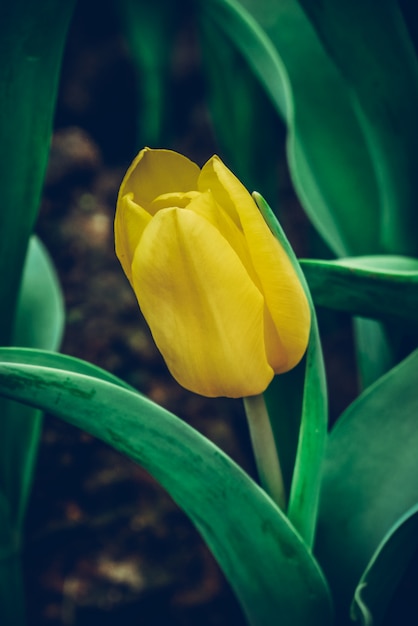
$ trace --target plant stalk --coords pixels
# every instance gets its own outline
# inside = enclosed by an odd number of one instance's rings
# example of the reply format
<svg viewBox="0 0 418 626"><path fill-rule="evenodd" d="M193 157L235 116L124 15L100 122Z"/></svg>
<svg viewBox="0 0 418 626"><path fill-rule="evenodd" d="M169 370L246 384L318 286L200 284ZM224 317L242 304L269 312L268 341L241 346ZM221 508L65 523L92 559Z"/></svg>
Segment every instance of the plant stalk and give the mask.
<svg viewBox="0 0 418 626"><path fill-rule="evenodd" d="M277 505L284 511L286 508L286 496L282 472L279 458L270 421L265 402L264 397L261 393L260 395L244 397L244 406L247 418L252 445L260 481L263 488Z"/></svg>

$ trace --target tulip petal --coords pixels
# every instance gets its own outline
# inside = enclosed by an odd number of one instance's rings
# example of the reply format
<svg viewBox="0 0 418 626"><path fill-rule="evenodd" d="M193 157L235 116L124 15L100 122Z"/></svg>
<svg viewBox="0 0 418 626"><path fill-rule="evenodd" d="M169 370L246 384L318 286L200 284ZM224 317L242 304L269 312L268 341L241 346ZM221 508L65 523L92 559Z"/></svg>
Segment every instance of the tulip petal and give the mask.
<svg viewBox="0 0 418 626"><path fill-rule="evenodd" d="M310 329L310 309L304 290L290 261L282 247L269 229L250 194L242 184L222 162L218 157L214 156L203 167L199 181L199 189L210 189L218 203L227 208L229 213L237 216L249 248L254 268L259 278L266 303L281 343L287 355L287 361L284 365L280 358L274 368L276 373L281 373L292 368L300 361L307 347Z"/></svg>
<svg viewBox="0 0 418 626"><path fill-rule="evenodd" d="M116 254L129 281L132 285L132 273L131 266L135 250L139 242L146 225L151 221L152 217L141 207L135 203L132 198L132 194L128 194L118 199L114 225L115 237L115 246Z"/></svg>
<svg viewBox="0 0 418 626"><path fill-rule="evenodd" d="M187 208L192 211L208 220L224 238L237 254L256 286L260 288L258 277L254 271L251 258L246 241L242 232L236 225L227 212L216 201L211 191L207 190L206 192L202 192L192 199Z"/></svg>
<svg viewBox="0 0 418 626"><path fill-rule="evenodd" d="M121 184L118 199L128 194L132 193L135 202L148 210L149 206L154 199L162 194L173 192L186 192L197 189L197 183L200 172L199 166L184 156L173 151L167 150L152 150L144 147L139 153L130 166Z"/></svg>
<svg viewBox="0 0 418 626"><path fill-rule="evenodd" d="M174 377L183 386L194 392L211 397L222 396L239 397L257 394L265 390L273 376L273 370L267 362L264 345L264 299L252 281L237 255L219 232L204 218L189 209L161 209L148 225L135 254L132 268L134 289L143 314L149 325L155 341Z"/></svg>
<svg viewBox="0 0 418 626"><path fill-rule="evenodd" d="M154 215L158 211L165 208L171 208L175 207L180 208L184 208L189 205L190 201L194 198L200 196L200 193L197 191L190 191L188 192L174 192L166 193L162 194L154 199L150 205L148 209L150 214Z"/></svg>

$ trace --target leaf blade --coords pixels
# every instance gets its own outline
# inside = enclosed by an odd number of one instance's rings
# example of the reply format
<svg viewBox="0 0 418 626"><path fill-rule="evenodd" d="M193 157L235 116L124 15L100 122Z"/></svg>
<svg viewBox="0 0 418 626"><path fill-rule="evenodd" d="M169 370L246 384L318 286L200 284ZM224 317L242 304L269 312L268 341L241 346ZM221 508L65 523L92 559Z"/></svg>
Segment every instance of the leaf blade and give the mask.
<svg viewBox="0 0 418 626"><path fill-rule="evenodd" d="M370 560L357 585L353 600L351 604L350 613L353 619L363 619L363 626L367 626L368 623L379 624L384 617L387 607L418 544L418 503L401 517L388 532Z"/></svg>
<svg viewBox="0 0 418 626"><path fill-rule="evenodd" d="M305 363L305 373L302 391L297 387L290 388L290 392L302 393L303 397L301 409L300 426L287 514L292 522L311 547L315 533L319 502L319 494L321 486L321 471L327 438L328 406L325 370L315 308L303 272L286 236L270 207L259 193L253 193L254 197L266 222L287 253L307 295L311 312L311 328ZM277 419L284 420L293 418L292 411L286 415L280 414ZM294 400L287 399L287 406L294 404Z"/></svg>
<svg viewBox="0 0 418 626"><path fill-rule="evenodd" d="M416 416L418 412L418 398L416 392L416 373L418 365L418 349L406 359L364 392L345 412L330 435L323 476L321 504L316 547L315 551L331 582L339 618L343 624L348 617L348 608L358 581L377 548L393 524L418 502L418 488L415 481L410 480L411 475L416 475L418 468L416 453L418 442L418 433L416 427Z"/></svg>
<svg viewBox="0 0 418 626"><path fill-rule="evenodd" d="M315 31L296 0L277 3L269 0L213 0L208 3L200 3L201 10L209 15L230 38L245 57L288 126L288 159L292 179L302 204L312 222L337 256L381 251L379 239L380 202L374 169L362 130L352 105L346 85L324 49ZM362 193L354 197L352 189L361 189ZM362 228L358 229L358 215L362 215ZM358 213L352 210L355 201Z"/></svg>
<svg viewBox="0 0 418 626"><path fill-rule="evenodd" d="M186 511L202 534L226 573L242 604L250 623L259 626L270 624L273 616L281 615L283 624L330 624L330 608L325 583L310 553L285 518L262 490L219 449L178 419L142 396L105 381L63 370L7 362L7 349L3 349L0 367L0 393L53 412L58 416L100 438L145 467ZM283 571L282 588L278 588L277 573ZM296 594L305 600L296 602Z"/></svg>
<svg viewBox="0 0 418 626"><path fill-rule="evenodd" d="M361 316L399 323L400 321L407 322L412 325L417 323L418 297L418 260L406 257L377 256L375 257L357 257L331 261L302 260L301 265L310 288L315 304Z"/></svg>

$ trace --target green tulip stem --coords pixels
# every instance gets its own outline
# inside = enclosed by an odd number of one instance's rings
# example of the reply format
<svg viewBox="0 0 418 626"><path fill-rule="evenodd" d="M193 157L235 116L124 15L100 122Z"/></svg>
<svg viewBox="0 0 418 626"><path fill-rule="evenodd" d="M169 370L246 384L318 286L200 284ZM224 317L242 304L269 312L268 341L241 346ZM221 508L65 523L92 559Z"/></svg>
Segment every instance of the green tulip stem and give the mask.
<svg viewBox="0 0 418 626"><path fill-rule="evenodd" d="M260 481L262 487L279 507L284 511L286 507L286 498L283 477L278 454L264 397L261 393L260 395L244 397L244 406L247 418L252 445Z"/></svg>

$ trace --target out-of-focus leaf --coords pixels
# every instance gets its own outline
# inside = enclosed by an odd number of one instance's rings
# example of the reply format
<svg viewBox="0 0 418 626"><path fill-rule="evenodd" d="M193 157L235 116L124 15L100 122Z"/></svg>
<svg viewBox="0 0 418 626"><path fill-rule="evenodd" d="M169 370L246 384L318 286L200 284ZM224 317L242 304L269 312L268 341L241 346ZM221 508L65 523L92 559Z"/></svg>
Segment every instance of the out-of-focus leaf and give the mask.
<svg viewBox="0 0 418 626"><path fill-rule="evenodd" d="M61 290L55 270L46 249L37 237L32 237L30 241L23 273L17 308L13 344L17 346L32 347L41 349L52 350L56 349L60 344L64 325L64 305Z"/></svg>
<svg viewBox="0 0 418 626"><path fill-rule="evenodd" d="M173 43L180 12L185 10L184 3L174 3L169 0L119 0L115 4L121 20L122 28L130 50L136 71L138 99L138 113L137 120L139 145L157 145L161 142L164 123L167 114L168 84L168 79L173 52Z"/></svg>
<svg viewBox="0 0 418 626"><path fill-rule="evenodd" d="M37 215L50 144L50 140L62 53L75 0L44 0L42 4L29 0L0 3L0 231L0 345L10 345L22 270L29 238Z"/></svg>
<svg viewBox="0 0 418 626"><path fill-rule="evenodd" d="M11 345L22 273L29 240L37 215L49 150L62 55L75 0L46 0L40 3L29 0L17 0L13 2L0 2L0 276L0 345ZM0 513L0 545L10 544L10 535L19 534L18 526L26 502L28 481L27 467L31 466L33 451L32 441L36 440L39 421L32 420L26 433L21 433L21 446L10 432L20 428L18 420L13 426L0 426L0 498L5 505ZM19 553L15 551L2 564L0 571L0 623L7 625L20 626L24 623ZM12 402L2 401L0 407L2 422L17 415ZM29 445L28 464L21 467L23 446ZM27 409L20 409L19 415L23 416ZM3 514L7 505L7 515Z"/></svg>
<svg viewBox="0 0 418 626"><path fill-rule="evenodd" d="M416 426L418 411L417 378L418 349L362 394L346 411L337 423L330 436L323 476L320 514L318 528L317 543L315 552L327 575L336 603L338 624L347 624L350 604L359 580L379 546L393 525L418 502L418 455L418 430Z"/></svg>
<svg viewBox="0 0 418 626"><path fill-rule="evenodd" d="M204 63L209 108L214 127L216 139L224 159L248 189L262 189L265 196L272 202L277 196L279 181L278 171L279 161L283 156L285 140L285 127L273 104L244 57L217 22L205 14L205 19L200 20L200 40Z"/></svg>
<svg viewBox="0 0 418 626"><path fill-rule="evenodd" d="M288 128L288 158L291 176L300 199L312 222L335 253L339 256L379 252L380 201L373 164L346 85L338 71L324 50L313 28L296 0L275 1L270 0L211 0L198 3L204 20L211 19L223 30L241 52L272 99L279 113L283 115Z"/></svg>
<svg viewBox="0 0 418 626"><path fill-rule="evenodd" d="M64 322L63 298L56 274L48 254L38 238L32 237L27 253L17 307L14 340L15 345L50 350L57 349L61 340ZM16 532L20 531L23 521L30 490L34 465L37 451L41 425L41 412L3 398L0 401L0 410L3 418L0 422L0 489L8 500L10 509L10 518L13 522Z"/></svg>
<svg viewBox="0 0 418 626"><path fill-rule="evenodd" d="M387 608L396 588L400 582L409 562L418 545L418 503L404 515L389 531L377 549L364 572L357 586L350 612L353 619L361 621L362 626L378 626L384 617Z"/></svg>
<svg viewBox="0 0 418 626"><path fill-rule="evenodd" d="M354 344L355 351L358 369L358 379L359 385L362 390L366 388L375 382L395 365L397 361L394 350L392 348L389 334L385 325L373 319L362 317L354 317L353 322Z"/></svg>
<svg viewBox="0 0 418 626"><path fill-rule="evenodd" d="M418 189L416 182L416 157L418 150L418 61L397 0L382 0L377 8L375 0L324 0L319 3L308 0L299 0L321 38L330 56L340 69L350 87L374 164L381 201L381 217L379 235L385 252L396 254L418 254L418 219L417 215ZM364 215L358 204L353 203L352 210L362 228ZM355 197L360 198L364 191L360 188L355 191ZM345 150L345 143L340 143L341 150ZM377 252L370 247L369 252Z"/></svg>
<svg viewBox="0 0 418 626"><path fill-rule="evenodd" d="M270 626L278 617L282 625L319 626L331 624L330 605L326 584L310 552L286 518L260 488L223 452L175 416L138 394L103 380L65 370L17 363L18 349L2 349L0 353L0 393L48 411L101 439L143 466L167 489L174 499L188 514L205 539L224 571L239 599L250 624L257 626Z"/></svg>

